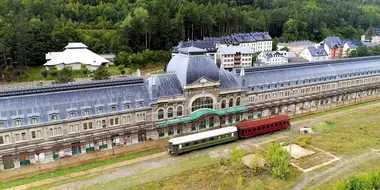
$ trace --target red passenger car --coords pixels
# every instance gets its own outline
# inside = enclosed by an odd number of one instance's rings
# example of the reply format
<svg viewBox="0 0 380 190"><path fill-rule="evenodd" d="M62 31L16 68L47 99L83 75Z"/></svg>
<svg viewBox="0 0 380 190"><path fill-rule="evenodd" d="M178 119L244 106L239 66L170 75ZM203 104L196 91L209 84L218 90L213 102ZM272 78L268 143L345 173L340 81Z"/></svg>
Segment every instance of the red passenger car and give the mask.
<svg viewBox="0 0 380 190"><path fill-rule="evenodd" d="M247 138L262 134L268 133L279 130L288 128L290 125L289 121L289 117L286 115L282 115L280 116L264 119L252 121L246 121L241 123L237 125L239 138Z"/></svg>

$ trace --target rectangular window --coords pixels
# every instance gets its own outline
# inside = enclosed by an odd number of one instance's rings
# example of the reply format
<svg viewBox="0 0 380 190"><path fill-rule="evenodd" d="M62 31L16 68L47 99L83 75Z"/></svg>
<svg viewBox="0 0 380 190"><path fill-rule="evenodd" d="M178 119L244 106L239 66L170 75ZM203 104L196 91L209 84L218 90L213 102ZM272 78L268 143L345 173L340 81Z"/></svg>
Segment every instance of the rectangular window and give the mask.
<svg viewBox="0 0 380 190"><path fill-rule="evenodd" d="M89 125L89 129L93 129L93 127L92 122L89 122L88 125Z"/></svg>
<svg viewBox="0 0 380 190"><path fill-rule="evenodd" d="M115 125L118 125L119 123L119 118L115 118Z"/></svg>
<svg viewBox="0 0 380 190"><path fill-rule="evenodd" d="M5 121L0 121L0 127L5 126Z"/></svg>
<svg viewBox="0 0 380 190"><path fill-rule="evenodd" d="M31 122L32 124L37 123L38 123L38 118L34 117L32 119L31 117Z"/></svg>
<svg viewBox="0 0 380 190"><path fill-rule="evenodd" d="M20 140L20 134L15 134L16 142L19 142Z"/></svg>
<svg viewBox="0 0 380 190"><path fill-rule="evenodd" d="M37 138L42 138L42 131L41 130L37 130Z"/></svg>
<svg viewBox="0 0 380 190"><path fill-rule="evenodd" d="M32 139L36 139L36 132L35 131L31 131L31 137Z"/></svg>
<svg viewBox="0 0 380 190"><path fill-rule="evenodd" d="M102 127L105 128L106 128L106 120L102 120Z"/></svg>
<svg viewBox="0 0 380 190"><path fill-rule="evenodd" d="M49 136L52 137L53 135L53 129L51 127L49 130Z"/></svg>
<svg viewBox="0 0 380 190"><path fill-rule="evenodd" d="M83 129L86 130L87 130L88 126L87 127L87 123L83 123Z"/></svg>
<svg viewBox="0 0 380 190"><path fill-rule="evenodd" d="M4 142L3 136L0 136L0 145L5 143Z"/></svg>
<svg viewBox="0 0 380 190"><path fill-rule="evenodd" d="M21 126L22 123L21 120L15 120L14 122L15 126Z"/></svg>
<svg viewBox="0 0 380 190"><path fill-rule="evenodd" d="M22 140L22 141L26 141L27 140L26 135L26 133L24 131L22 134L21 132Z"/></svg>
<svg viewBox="0 0 380 190"><path fill-rule="evenodd" d="M5 135L5 143L8 144L10 143L10 136L9 135Z"/></svg>
<svg viewBox="0 0 380 190"><path fill-rule="evenodd" d="M114 119L112 117L110 120L110 126L113 126L114 124Z"/></svg>

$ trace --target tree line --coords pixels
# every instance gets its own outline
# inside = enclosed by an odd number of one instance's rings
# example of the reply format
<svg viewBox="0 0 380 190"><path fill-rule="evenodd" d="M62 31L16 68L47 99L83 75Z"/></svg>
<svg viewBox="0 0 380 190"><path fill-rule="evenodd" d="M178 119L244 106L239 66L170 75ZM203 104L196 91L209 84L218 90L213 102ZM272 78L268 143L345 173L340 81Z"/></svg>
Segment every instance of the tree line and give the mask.
<svg viewBox="0 0 380 190"><path fill-rule="evenodd" d="M25 67L45 64L45 53L52 51L60 51L69 42L79 41L85 43L92 50L97 53L114 53L125 52L132 54L148 49L168 51L181 40L196 40L205 37L227 35L234 33L257 31L268 31L272 37L278 37L280 41L291 41L308 39L314 41L320 41L327 36L336 35L346 39L359 39L359 35L363 34L365 30L371 26L380 26L380 3L375 0L360 1L352 0L342 1L336 0L197 0L58 0L1 0L0 5L0 70L16 64Z"/></svg>

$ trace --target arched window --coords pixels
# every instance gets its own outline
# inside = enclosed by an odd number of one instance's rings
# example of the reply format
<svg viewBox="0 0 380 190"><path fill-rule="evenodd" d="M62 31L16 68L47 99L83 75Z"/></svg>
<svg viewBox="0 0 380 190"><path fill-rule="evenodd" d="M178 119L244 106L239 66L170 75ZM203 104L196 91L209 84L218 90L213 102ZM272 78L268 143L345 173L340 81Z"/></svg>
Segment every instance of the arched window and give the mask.
<svg viewBox="0 0 380 190"><path fill-rule="evenodd" d="M229 107L233 107L233 98L230 98L229 101Z"/></svg>
<svg viewBox="0 0 380 190"><path fill-rule="evenodd" d="M159 109L158 112L158 119L164 119L164 110L163 109Z"/></svg>
<svg viewBox="0 0 380 190"><path fill-rule="evenodd" d="M167 118L172 118L173 116L173 108L170 108L168 109Z"/></svg>
<svg viewBox="0 0 380 190"><path fill-rule="evenodd" d="M236 106L240 106L240 98L239 96L236 100Z"/></svg>
<svg viewBox="0 0 380 190"><path fill-rule="evenodd" d="M227 108L226 107L226 100L222 100L221 107L223 109Z"/></svg>
<svg viewBox="0 0 380 190"><path fill-rule="evenodd" d="M213 102L212 98L208 97L200 97L202 98L198 98L192 102L192 112L196 111L197 110L202 108L206 108L213 109Z"/></svg>
<svg viewBox="0 0 380 190"><path fill-rule="evenodd" d="M180 107L177 107L177 116L182 116L183 115L182 111L183 113L182 109L183 110L182 106L178 106Z"/></svg>

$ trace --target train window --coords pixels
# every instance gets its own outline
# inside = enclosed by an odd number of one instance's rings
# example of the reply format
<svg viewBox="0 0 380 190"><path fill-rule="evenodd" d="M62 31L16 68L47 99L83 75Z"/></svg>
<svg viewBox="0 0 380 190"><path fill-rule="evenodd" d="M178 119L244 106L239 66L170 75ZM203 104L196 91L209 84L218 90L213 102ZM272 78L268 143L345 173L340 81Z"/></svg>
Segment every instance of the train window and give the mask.
<svg viewBox="0 0 380 190"><path fill-rule="evenodd" d="M211 136L210 141L213 141L214 139L214 137L212 137Z"/></svg>
<svg viewBox="0 0 380 190"><path fill-rule="evenodd" d="M261 129L265 129L265 126L262 126Z"/></svg>
<svg viewBox="0 0 380 190"><path fill-rule="evenodd" d="M271 127L272 129L274 126L274 124L272 124Z"/></svg>
<svg viewBox="0 0 380 190"><path fill-rule="evenodd" d="M269 128L269 125L267 125L266 128Z"/></svg>
<svg viewBox="0 0 380 190"><path fill-rule="evenodd" d="M257 130L261 130L261 127L258 127Z"/></svg>
<svg viewBox="0 0 380 190"><path fill-rule="evenodd" d="M203 138L202 143L205 143L206 141L206 139L204 139Z"/></svg>
<svg viewBox="0 0 380 190"><path fill-rule="evenodd" d="M194 145L198 144L199 142L198 141L194 141L193 144Z"/></svg>
<svg viewBox="0 0 380 190"><path fill-rule="evenodd" d="M251 132L251 129L249 129L248 132Z"/></svg>
<svg viewBox="0 0 380 190"><path fill-rule="evenodd" d="M190 146L190 143L187 143L184 145L185 147Z"/></svg>
<svg viewBox="0 0 380 190"><path fill-rule="evenodd" d="M286 122L286 121L284 121L283 123L285 126Z"/></svg>
<svg viewBox="0 0 380 190"><path fill-rule="evenodd" d="M253 131L256 131L256 128L253 128Z"/></svg>

